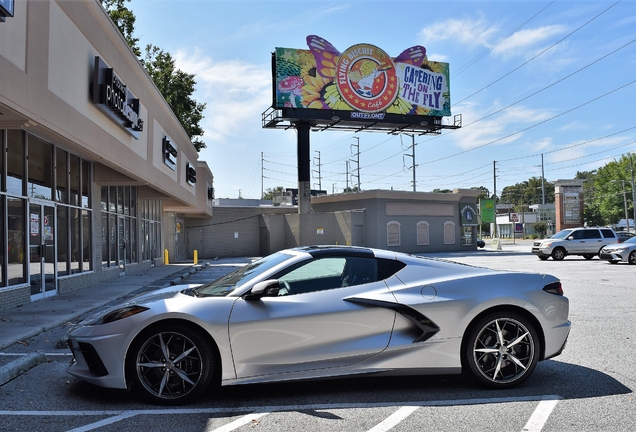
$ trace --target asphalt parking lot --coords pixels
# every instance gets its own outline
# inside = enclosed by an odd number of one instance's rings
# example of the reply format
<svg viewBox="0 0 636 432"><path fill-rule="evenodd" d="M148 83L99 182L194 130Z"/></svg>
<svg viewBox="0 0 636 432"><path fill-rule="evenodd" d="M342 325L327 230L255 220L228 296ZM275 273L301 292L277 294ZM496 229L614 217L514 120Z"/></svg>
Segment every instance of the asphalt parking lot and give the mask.
<svg viewBox="0 0 636 432"><path fill-rule="evenodd" d="M343 379L339 380L225 387L215 394L211 392L192 405L167 409L146 404L126 392L97 388L68 376L64 371L68 357L64 350L54 350L50 344L65 329L52 330L7 351L27 352L40 348L46 351L49 360L1 387L0 431L19 430L76 431L168 430L193 431L421 431L623 431L636 430L636 403L633 392L636 382L633 357L636 328L633 318L636 308L635 283L636 267L625 264L611 265L597 258L588 261L580 257L568 257L563 261L541 261L530 253L530 242L504 243L502 251L486 250L436 254L430 256L468 264L504 270L549 273L561 278L564 290L570 301L571 335L563 355L539 364L532 377L519 387L504 391L485 390L468 383L458 376ZM205 280L205 270L192 276Z"/></svg>

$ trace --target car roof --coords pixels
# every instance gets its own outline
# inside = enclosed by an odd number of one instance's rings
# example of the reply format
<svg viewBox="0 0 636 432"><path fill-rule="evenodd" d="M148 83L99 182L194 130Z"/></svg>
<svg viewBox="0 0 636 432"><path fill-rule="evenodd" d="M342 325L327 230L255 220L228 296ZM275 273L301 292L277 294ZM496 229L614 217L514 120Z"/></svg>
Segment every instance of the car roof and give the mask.
<svg viewBox="0 0 636 432"><path fill-rule="evenodd" d="M303 246L290 249L292 251L308 253L314 258L323 257L339 256L344 257L364 257L371 258L373 257L391 259L396 259L396 252L357 246L331 245L313 245L311 246Z"/></svg>

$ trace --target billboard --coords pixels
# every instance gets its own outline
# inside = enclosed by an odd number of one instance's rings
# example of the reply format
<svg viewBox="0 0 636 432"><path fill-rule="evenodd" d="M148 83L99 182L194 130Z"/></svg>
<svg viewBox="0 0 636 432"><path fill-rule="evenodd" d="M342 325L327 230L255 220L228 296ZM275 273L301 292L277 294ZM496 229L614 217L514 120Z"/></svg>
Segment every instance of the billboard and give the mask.
<svg viewBox="0 0 636 432"><path fill-rule="evenodd" d="M480 205L480 211L482 223L495 223L496 218L495 217L495 204L494 199L480 199L479 203Z"/></svg>
<svg viewBox="0 0 636 432"><path fill-rule="evenodd" d="M450 116L450 98L449 67L448 63L429 61L424 47L418 45L406 49L396 57L392 57L380 48L370 44L363 43L352 46L341 52L325 39L311 34L307 39L308 49L276 48L273 58L274 98L273 107L316 110L352 111L351 118L382 120L385 113L406 116Z"/></svg>

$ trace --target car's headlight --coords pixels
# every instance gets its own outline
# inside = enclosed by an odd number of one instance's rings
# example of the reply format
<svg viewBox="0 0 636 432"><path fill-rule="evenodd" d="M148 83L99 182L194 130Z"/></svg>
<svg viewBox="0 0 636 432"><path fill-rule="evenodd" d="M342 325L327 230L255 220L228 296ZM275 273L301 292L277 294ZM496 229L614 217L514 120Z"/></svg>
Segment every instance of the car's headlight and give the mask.
<svg viewBox="0 0 636 432"><path fill-rule="evenodd" d="M551 246L552 243L550 242L543 242L540 247L547 247Z"/></svg>
<svg viewBox="0 0 636 432"><path fill-rule="evenodd" d="M101 316L98 316L92 319L88 320L83 323L85 325L100 325L109 323L123 319L140 313L150 309L147 307L135 305L131 305L112 310Z"/></svg>

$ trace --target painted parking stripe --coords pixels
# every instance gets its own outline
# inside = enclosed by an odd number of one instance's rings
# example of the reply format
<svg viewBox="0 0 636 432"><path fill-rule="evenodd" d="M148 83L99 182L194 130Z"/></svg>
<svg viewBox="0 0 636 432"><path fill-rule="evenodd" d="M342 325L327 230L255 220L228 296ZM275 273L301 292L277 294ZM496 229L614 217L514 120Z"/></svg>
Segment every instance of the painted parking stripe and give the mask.
<svg viewBox="0 0 636 432"><path fill-rule="evenodd" d="M225 425L220 427L216 429L210 429L206 428L204 432L230 432L244 425L249 424L254 421L270 413L254 413L245 416Z"/></svg>
<svg viewBox="0 0 636 432"><path fill-rule="evenodd" d="M448 400L428 401L419 401L396 403L360 403L338 404L319 404L275 406L256 406L249 409L242 407L212 408L199 408L127 410L61 411L0 411L0 416L67 416L71 417L94 416L111 416L106 419L72 430L72 432L87 432L106 425L115 423L121 420L140 415L158 416L163 415L216 414L226 414L230 415L245 414L242 418L210 432L230 432L241 426L272 412L289 412L305 410L333 410L401 407L393 414L368 432L381 432L390 430L414 412L421 407L476 405L497 404L516 402L540 402L524 427L523 432L540 432L555 406L562 397L558 395L539 396Z"/></svg>
<svg viewBox="0 0 636 432"><path fill-rule="evenodd" d="M80 427L67 431L68 432L86 432L91 431L100 427L112 424L122 420L130 418L136 416L136 413L132 412L125 412L115 416L111 417Z"/></svg>
<svg viewBox="0 0 636 432"><path fill-rule="evenodd" d="M541 400L538 405L528 421L522 430L524 432L540 432L545 424L548 418L559 401L560 398L556 399Z"/></svg>
<svg viewBox="0 0 636 432"><path fill-rule="evenodd" d="M384 432L388 431L394 427L418 409L421 407L417 406L406 406L400 408L394 413L383 421L368 431L369 432Z"/></svg>

